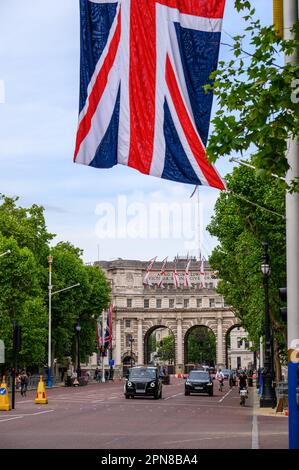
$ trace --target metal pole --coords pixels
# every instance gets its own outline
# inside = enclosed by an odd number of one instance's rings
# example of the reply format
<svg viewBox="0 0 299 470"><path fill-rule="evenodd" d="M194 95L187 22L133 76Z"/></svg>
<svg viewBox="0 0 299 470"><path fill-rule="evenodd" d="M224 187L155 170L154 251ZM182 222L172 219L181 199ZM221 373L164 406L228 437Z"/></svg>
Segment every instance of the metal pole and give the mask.
<svg viewBox="0 0 299 470"><path fill-rule="evenodd" d="M49 256L48 259L49 268L48 289L48 298L49 296L48 302L49 306L48 319L48 376L47 385L48 387L52 387L51 366L52 362L51 357L51 308L52 286L52 260L53 260L52 256Z"/></svg>
<svg viewBox="0 0 299 470"><path fill-rule="evenodd" d="M11 399L12 403L11 404L12 409L15 409L15 381L17 364L16 357L17 357L16 346L16 322L14 319L13 324L13 363L12 376L11 395L12 398Z"/></svg>
<svg viewBox="0 0 299 470"><path fill-rule="evenodd" d="M265 301L265 355L263 377L263 392L260 401L260 407L272 407L273 405L272 383L273 379L272 367L271 350L271 342L270 319L269 296L269 271L263 274L263 281ZM263 256L265 265L269 266L268 243L263 243L264 248L264 252Z"/></svg>
<svg viewBox="0 0 299 470"><path fill-rule="evenodd" d="M289 445L290 449L299 449L299 410L296 401L296 389L299 385L298 371L299 367L299 291L298 287L299 277L299 193L291 193L287 191L286 198L287 269L288 321L288 391L289 413ZM284 38L287 40L293 38L294 34L290 31L298 20L298 4L297 0L284 0ZM287 158L290 168L287 174L287 181L289 183L299 176L299 149L298 142L290 138L288 142ZM298 50L291 55L285 57L285 64L297 63L298 59Z"/></svg>
<svg viewBox="0 0 299 470"><path fill-rule="evenodd" d="M102 343L101 348L102 366L102 373L101 382L104 383L105 383L105 369L104 358L105 360L104 351L104 347L105 335L104 328L105 318L105 314L103 311L102 316Z"/></svg>
<svg viewBox="0 0 299 470"><path fill-rule="evenodd" d="M77 378L79 379L81 376L80 357L80 330L78 327L77 332Z"/></svg>

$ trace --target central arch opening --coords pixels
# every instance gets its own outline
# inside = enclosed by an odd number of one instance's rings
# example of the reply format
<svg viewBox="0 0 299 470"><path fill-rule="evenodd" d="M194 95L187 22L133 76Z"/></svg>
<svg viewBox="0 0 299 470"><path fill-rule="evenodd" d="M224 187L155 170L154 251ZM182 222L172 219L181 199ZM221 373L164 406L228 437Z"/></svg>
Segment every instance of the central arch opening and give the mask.
<svg viewBox="0 0 299 470"><path fill-rule="evenodd" d="M174 373L175 367L175 340L173 332L167 327L163 325L159 325L151 328L146 332L144 339L144 363L148 365L159 365L166 368L167 372L170 374Z"/></svg>
<svg viewBox="0 0 299 470"><path fill-rule="evenodd" d="M215 367L216 359L216 338L214 333L208 326L197 325L192 327L186 332L184 340L184 361L185 373L188 373L190 370L198 368L204 365L211 367Z"/></svg>

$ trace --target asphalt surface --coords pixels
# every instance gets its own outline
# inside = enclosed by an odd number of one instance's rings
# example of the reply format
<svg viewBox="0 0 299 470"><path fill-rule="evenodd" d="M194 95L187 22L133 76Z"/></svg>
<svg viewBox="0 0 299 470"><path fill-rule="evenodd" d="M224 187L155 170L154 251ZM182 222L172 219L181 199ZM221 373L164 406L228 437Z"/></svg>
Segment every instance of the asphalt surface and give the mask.
<svg viewBox="0 0 299 470"><path fill-rule="evenodd" d="M0 411L0 449L6 449L229 449L248 449L257 448L288 449L288 419L284 417L266 416L257 416L253 408L254 389L249 389L250 395L245 407L240 407L237 389L229 390L227 383L223 392L219 392L214 383L214 396L198 395L184 396L184 379L173 379L172 385L163 385L163 399L157 400L142 397L126 400L123 394L123 382L100 383L77 388L58 388L47 391L48 405L36 405L34 401L35 395L34 391L27 392L27 397L16 396L16 409L8 412Z"/></svg>

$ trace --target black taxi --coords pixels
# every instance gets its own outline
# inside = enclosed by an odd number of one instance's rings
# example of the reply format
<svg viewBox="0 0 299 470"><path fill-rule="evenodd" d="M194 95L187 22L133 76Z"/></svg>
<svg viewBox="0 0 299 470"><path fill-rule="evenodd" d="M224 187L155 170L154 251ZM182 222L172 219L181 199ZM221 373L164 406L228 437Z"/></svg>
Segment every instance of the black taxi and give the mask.
<svg viewBox="0 0 299 470"><path fill-rule="evenodd" d="M129 369L127 375L126 380L124 386L124 394L127 399L131 397L133 398L136 396L151 396L155 399L162 398L162 375L158 367L147 367L141 366L139 367L133 367Z"/></svg>

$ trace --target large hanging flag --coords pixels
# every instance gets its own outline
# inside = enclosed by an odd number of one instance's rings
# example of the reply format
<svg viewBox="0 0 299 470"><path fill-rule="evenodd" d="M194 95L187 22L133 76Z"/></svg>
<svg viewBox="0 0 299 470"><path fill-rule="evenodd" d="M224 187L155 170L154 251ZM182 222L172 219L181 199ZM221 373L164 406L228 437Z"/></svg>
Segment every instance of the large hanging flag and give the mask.
<svg viewBox="0 0 299 470"><path fill-rule="evenodd" d="M111 303L107 312L102 312L102 314L99 318L97 322L97 326L96 330L98 350L102 356L107 356L107 350L112 347L112 322L113 308Z"/></svg>
<svg viewBox="0 0 299 470"><path fill-rule="evenodd" d="M179 182L210 186L225 190L224 182L207 159L205 148L207 142L213 96L211 92L206 93L203 87L211 82L210 75L217 67L223 14L226 0L80 0L81 51L79 119L74 158L75 162L98 168L110 168L117 164L127 165L143 173Z"/></svg>
<svg viewBox="0 0 299 470"><path fill-rule="evenodd" d="M190 283L190 278L189 269L191 262L191 258L187 263L186 270L185 268L184 285L185 287L189 287L192 286L191 281Z"/></svg>
<svg viewBox="0 0 299 470"><path fill-rule="evenodd" d="M167 257L163 260L160 274L160 279L158 285L159 288L164 288L164 286L163 281L166 273L166 269L167 261L168 257Z"/></svg>
<svg viewBox="0 0 299 470"><path fill-rule="evenodd" d="M147 267L145 276L143 280L143 284L152 286L152 284L149 277L150 273L152 270L154 264L157 258L157 256L151 260L149 266Z"/></svg>
<svg viewBox="0 0 299 470"><path fill-rule="evenodd" d="M110 349L112 345L112 322L113 308L111 304L110 303L109 309L107 315L107 320L105 334L104 341L104 345L105 349Z"/></svg>

